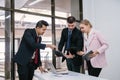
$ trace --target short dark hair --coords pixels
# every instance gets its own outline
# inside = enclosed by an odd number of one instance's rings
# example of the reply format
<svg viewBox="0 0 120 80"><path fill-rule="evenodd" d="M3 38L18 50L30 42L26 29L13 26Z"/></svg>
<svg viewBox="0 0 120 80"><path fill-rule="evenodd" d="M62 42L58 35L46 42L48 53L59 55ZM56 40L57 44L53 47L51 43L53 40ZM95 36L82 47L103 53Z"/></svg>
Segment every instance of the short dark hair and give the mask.
<svg viewBox="0 0 120 80"><path fill-rule="evenodd" d="M74 16L70 16L67 18L67 22L70 23L76 22L76 20Z"/></svg>
<svg viewBox="0 0 120 80"><path fill-rule="evenodd" d="M49 26L48 22L43 20L41 20L37 22L36 27L40 27L41 29L42 25Z"/></svg>

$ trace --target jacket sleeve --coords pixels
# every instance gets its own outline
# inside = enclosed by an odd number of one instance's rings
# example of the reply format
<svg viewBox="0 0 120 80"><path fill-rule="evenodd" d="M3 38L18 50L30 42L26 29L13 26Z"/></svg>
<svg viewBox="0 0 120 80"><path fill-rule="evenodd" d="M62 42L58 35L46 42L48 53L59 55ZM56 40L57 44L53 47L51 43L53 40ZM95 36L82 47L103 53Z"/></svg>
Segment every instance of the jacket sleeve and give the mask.
<svg viewBox="0 0 120 80"><path fill-rule="evenodd" d="M45 44L37 43L36 42L35 38L33 36L30 32L30 30L26 29L28 30L25 30L23 38L26 42L28 46L29 45L31 48L35 49L37 48L40 49L45 49L46 45Z"/></svg>
<svg viewBox="0 0 120 80"><path fill-rule="evenodd" d="M63 32L62 30L60 41L58 45L58 50L61 51L62 51L63 47L65 44L65 29L63 29Z"/></svg>
<svg viewBox="0 0 120 80"><path fill-rule="evenodd" d="M84 45L83 40L83 36L81 31L78 31L78 34L75 35L77 35L76 44L77 51L82 51L83 49L83 43ZM82 56L81 56L77 54L75 54L75 57L73 59L75 64L78 65L82 65L83 61L82 63Z"/></svg>
<svg viewBox="0 0 120 80"><path fill-rule="evenodd" d="M97 38L98 42L99 40L99 44L101 44L101 47L96 50L100 53L106 52L105 51L108 47L109 46L107 42L99 32L97 32L97 36L96 34Z"/></svg>
<svg viewBox="0 0 120 80"><path fill-rule="evenodd" d="M81 31L78 32L78 33L77 46L78 51L82 51L83 49L84 44L83 40L83 36Z"/></svg>

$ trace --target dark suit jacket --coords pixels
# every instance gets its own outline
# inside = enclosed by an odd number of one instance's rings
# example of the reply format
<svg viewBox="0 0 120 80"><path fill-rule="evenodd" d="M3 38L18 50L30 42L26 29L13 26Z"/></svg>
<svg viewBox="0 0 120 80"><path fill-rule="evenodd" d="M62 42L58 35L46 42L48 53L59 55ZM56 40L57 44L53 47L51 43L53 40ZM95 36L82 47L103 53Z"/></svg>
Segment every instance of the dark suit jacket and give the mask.
<svg viewBox="0 0 120 80"><path fill-rule="evenodd" d="M83 39L82 32L75 27L72 32L71 38L70 41L70 47L76 47L78 51L82 51L83 47ZM62 51L62 50L65 45L65 48L63 49L66 49L66 44L68 36L68 28L64 28L62 32L60 41L58 45L58 50L61 51ZM82 63L82 57L76 54L75 53L75 58L73 58L73 63L76 65L81 65ZM65 51L66 50L64 50L64 51Z"/></svg>
<svg viewBox="0 0 120 80"><path fill-rule="evenodd" d="M24 33L23 37L21 41L21 43L18 50L16 54L13 58L13 62L14 61L21 65L25 65L29 63L32 57L34 52L35 52L36 48L41 49L45 49L46 45L45 44L41 44L41 36L39 42L40 43L36 43L37 34L36 33L35 29L26 29ZM39 66L42 65L41 62L40 57L38 62L40 63L38 64ZM40 52L39 53L40 55Z"/></svg>

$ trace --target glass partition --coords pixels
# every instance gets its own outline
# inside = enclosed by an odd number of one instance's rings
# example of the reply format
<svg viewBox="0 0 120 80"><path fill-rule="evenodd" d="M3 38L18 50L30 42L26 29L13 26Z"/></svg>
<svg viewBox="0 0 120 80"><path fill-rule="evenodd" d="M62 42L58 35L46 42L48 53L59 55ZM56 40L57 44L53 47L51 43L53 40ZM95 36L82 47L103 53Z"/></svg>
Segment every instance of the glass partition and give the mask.
<svg viewBox="0 0 120 80"><path fill-rule="evenodd" d="M4 67L5 62L5 31L4 33L5 27L5 15L4 11L0 10L0 76L4 76L5 74L5 70L4 72L5 66Z"/></svg>
<svg viewBox="0 0 120 80"><path fill-rule="evenodd" d="M55 16L64 17L65 18L71 15L71 0L55 0Z"/></svg>
<svg viewBox="0 0 120 80"><path fill-rule="evenodd" d="M25 11L39 13L44 14L51 15L51 0L21 0L23 1L19 0L15 0L15 9L17 9Z"/></svg>
<svg viewBox="0 0 120 80"><path fill-rule="evenodd" d="M0 0L0 7L5 7L5 0Z"/></svg>

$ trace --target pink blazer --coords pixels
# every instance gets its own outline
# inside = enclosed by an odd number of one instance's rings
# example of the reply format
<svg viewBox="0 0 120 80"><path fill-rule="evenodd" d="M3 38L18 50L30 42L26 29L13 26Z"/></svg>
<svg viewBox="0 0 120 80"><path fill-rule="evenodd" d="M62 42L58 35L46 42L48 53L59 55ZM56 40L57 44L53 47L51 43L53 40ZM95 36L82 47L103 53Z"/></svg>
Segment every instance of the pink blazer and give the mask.
<svg viewBox="0 0 120 80"><path fill-rule="evenodd" d="M108 44L103 37L99 32L93 29L91 29L91 31L89 35L89 38L86 37L85 32L84 35L84 51L86 52L91 50L95 51L96 49L99 53L99 54L91 59L90 61L92 66L96 68L102 68L106 66L107 64L106 57L105 56L105 52L108 47Z"/></svg>

